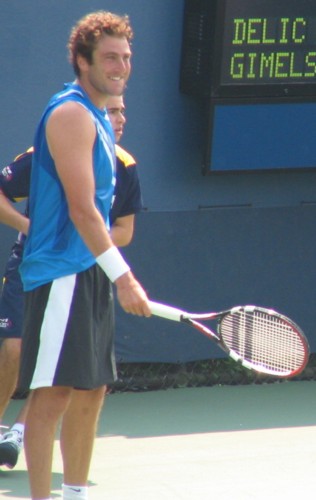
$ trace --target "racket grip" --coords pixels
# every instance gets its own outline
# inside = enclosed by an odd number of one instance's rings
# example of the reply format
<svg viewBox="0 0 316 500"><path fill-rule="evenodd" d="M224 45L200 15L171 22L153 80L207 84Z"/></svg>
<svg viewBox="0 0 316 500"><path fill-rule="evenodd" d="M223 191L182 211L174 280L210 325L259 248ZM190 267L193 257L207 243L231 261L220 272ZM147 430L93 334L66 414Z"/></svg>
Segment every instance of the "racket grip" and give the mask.
<svg viewBox="0 0 316 500"><path fill-rule="evenodd" d="M151 301L149 301L149 306L153 315L161 317L169 320L176 321L180 322L182 316L186 313L182 310L163 304Z"/></svg>

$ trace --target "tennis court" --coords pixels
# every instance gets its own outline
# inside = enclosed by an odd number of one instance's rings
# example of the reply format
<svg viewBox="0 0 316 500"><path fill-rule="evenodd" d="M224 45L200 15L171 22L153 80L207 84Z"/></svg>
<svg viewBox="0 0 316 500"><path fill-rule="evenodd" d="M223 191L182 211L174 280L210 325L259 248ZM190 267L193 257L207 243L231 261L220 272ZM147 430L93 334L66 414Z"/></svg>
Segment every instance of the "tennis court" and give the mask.
<svg viewBox="0 0 316 500"><path fill-rule="evenodd" d="M306 381L242 386L216 386L208 388L175 389L138 393L115 393L109 395L102 412L90 476L90 500L190 500L200 498L227 500L261 500L275 497L281 500L314 496L316 489L315 469L316 465L316 381ZM16 468L11 471L4 469L0 471L0 498L14 500L30 497L23 453ZM62 468L57 440L53 473L53 498L59 498L62 479ZM5 420L11 424L22 402L13 400Z"/></svg>

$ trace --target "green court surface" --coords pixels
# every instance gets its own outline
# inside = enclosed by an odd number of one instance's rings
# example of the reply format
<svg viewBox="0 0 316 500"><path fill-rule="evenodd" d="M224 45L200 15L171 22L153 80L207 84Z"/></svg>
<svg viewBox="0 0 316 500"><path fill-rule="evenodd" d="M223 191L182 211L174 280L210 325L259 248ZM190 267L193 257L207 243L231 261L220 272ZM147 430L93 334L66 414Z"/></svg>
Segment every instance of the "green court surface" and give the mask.
<svg viewBox="0 0 316 500"><path fill-rule="evenodd" d="M108 396L102 412L94 452L90 475L90 500L195 500L199 498L222 500L264 500L272 498L283 500L314 498L316 489L316 382L288 382L260 385L234 386L216 386L208 388L173 389L140 393L115 393ZM29 498L28 480L23 452L15 469L10 471L4 468L0 470L0 499L15 500ZM53 498L61 498L62 468L58 439L56 441L53 474ZM12 401L5 419L6 424L12 423L23 401Z"/></svg>

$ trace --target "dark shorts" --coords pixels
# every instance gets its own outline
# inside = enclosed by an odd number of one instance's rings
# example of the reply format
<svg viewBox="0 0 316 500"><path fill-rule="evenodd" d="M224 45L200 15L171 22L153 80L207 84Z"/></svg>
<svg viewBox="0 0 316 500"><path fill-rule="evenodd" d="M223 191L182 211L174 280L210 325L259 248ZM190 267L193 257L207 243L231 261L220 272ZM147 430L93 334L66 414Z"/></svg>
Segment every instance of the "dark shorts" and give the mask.
<svg viewBox="0 0 316 500"><path fill-rule="evenodd" d="M23 249L23 245L17 242L13 247L4 272L2 292L0 302L0 338L21 338L22 334L23 308L23 288L19 271L19 267L22 259Z"/></svg>
<svg viewBox="0 0 316 500"><path fill-rule="evenodd" d="M116 378L116 373L114 351L114 311L112 287L110 282L99 266L95 265L86 271L57 279L52 282L25 293L24 322L23 332L19 387L24 390L55 386L66 386L82 389L93 389L113 382Z"/></svg>

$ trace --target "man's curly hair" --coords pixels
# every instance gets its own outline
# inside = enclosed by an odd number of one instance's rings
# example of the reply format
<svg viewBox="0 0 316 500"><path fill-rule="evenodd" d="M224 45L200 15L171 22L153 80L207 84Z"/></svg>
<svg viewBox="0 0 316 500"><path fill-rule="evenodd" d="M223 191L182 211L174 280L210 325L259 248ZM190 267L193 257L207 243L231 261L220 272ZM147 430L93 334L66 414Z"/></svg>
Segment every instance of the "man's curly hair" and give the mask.
<svg viewBox="0 0 316 500"><path fill-rule="evenodd" d="M89 64L92 64L93 56L93 52L98 42L104 34L120 37L124 37L131 43L133 36L133 31L130 25L129 17L126 15L122 16L106 11L100 11L88 14L79 20L73 28L72 28L68 44L69 60L73 67L74 71L77 76L80 76L80 70L77 63L77 55L79 54L87 60Z"/></svg>

